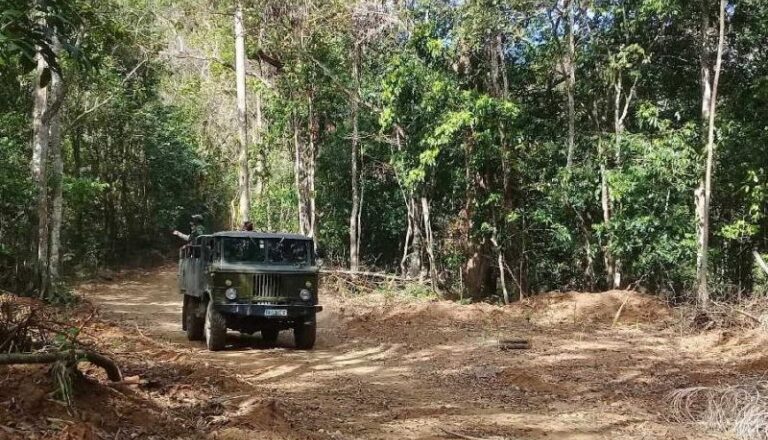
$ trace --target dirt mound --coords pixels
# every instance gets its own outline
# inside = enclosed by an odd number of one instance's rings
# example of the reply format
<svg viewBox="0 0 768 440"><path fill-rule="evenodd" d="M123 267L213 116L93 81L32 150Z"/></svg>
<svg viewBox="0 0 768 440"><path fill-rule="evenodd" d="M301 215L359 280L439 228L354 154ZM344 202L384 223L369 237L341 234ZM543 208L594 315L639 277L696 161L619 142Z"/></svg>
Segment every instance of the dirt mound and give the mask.
<svg viewBox="0 0 768 440"><path fill-rule="evenodd" d="M652 296L632 291L615 290L602 293L546 293L506 307L484 303L462 305L455 302L439 300L373 304L354 299L345 303L347 324L355 332L379 337L383 333L397 332L408 338L410 328L419 327L422 335L427 331L443 331L447 329L497 329L527 323L544 326L567 324L611 325L618 315L617 324L655 324L667 321L673 317L670 307L662 301Z"/></svg>
<svg viewBox="0 0 768 440"><path fill-rule="evenodd" d="M415 322L438 325L442 324L479 326L489 324L497 324L502 322L510 316L510 311L502 307L486 304L461 305L453 302L443 301L431 301L419 303L390 305L380 308L373 309L355 316L354 319L359 322L366 322L375 321L386 324L401 322L409 323Z"/></svg>
<svg viewBox="0 0 768 440"><path fill-rule="evenodd" d="M249 399L241 405L234 416L230 416L225 428L210 433L209 438L225 440L243 440L257 438L267 440L292 440L297 438L292 429L290 424L285 415L285 411L279 403L273 399L262 401L255 399Z"/></svg>
<svg viewBox="0 0 768 440"><path fill-rule="evenodd" d="M668 321L673 316L670 307L662 301L650 295L632 291L611 290L603 293L582 293L578 292L556 293L548 293L531 298L526 305L530 310L525 314L531 322L541 325L552 325L569 323L576 324L612 324L618 313L617 323L626 324L650 324Z"/></svg>

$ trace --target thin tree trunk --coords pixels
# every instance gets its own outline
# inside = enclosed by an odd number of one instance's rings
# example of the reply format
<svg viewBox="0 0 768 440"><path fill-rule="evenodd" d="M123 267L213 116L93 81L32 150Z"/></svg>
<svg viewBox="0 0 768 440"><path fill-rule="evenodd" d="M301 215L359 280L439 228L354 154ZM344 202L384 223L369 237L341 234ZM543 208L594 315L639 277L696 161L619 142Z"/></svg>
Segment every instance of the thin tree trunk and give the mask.
<svg viewBox="0 0 768 440"><path fill-rule="evenodd" d="M304 235L308 235L310 230L309 214L306 208L305 195L304 189L306 172L305 168L303 147L299 131L299 124L295 113L293 117L294 154L294 169L296 192L297 196L299 232Z"/></svg>
<svg viewBox="0 0 768 440"><path fill-rule="evenodd" d="M237 105L237 116L239 137L238 160L238 188L239 200L237 222L232 226L237 226L250 219L250 174L248 156L248 136L246 98L245 33L242 0L236 0L234 20L236 71Z"/></svg>
<svg viewBox="0 0 768 440"><path fill-rule="evenodd" d="M623 120L621 113L621 100L623 87L620 72L618 78L614 87L615 91L614 112L614 143L616 161L616 165L619 166L621 159L621 147L623 131L624 127ZM620 287L621 283L621 263L619 259L611 255L609 250L608 256L612 265L609 269L611 276L610 281L610 287L616 289ZM606 182L605 186L608 205L609 203L608 212L610 213L611 197L610 191ZM606 223L606 227L610 222L610 214ZM610 241L608 247L610 249Z"/></svg>
<svg viewBox="0 0 768 440"><path fill-rule="evenodd" d="M357 239L358 259L360 253L362 237L362 212L364 204L364 197L365 193L364 182L364 169L360 169L360 184L359 182L360 193L359 199L357 226Z"/></svg>
<svg viewBox="0 0 768 440"><path fill-rule="evenodd" d="M611 244L611 237L610 225L611 221L610 198L607 176L607 156L602 145L602 141L598 139L598 147L600 158L600 182L601 204L603 219L603 224L606 236L606 242L603 249L604 262L607 285L612 286L614 281L614 262L612 252L610 248Z"/></svg>
<svg viewBox="0 0 768 440"><path fill-rule="evenodd" d="M410 244L411 239L413 230L412 225L412 217L410 206L407 202L407 198L403 194L406 201L407 215L407 224L403 246L403 252L400 264L400 269L403 276L408 276L408 271L406 265L408 261L409 252Z"/></svg>
<svg viewBox="0 0 768 440"><path fill-rule="evenodd" d="M501 285L505 304L510 304L510 298L506 282L505 266L502 247L500 246L494 231L494 235L491 239L492 244L496 248L497 258L497 264L500 276ZM520 296L522 299L522 288L521 290Z"/></svg>
<svg viewBox="0 0 768 440"><path fill-rule="evenodd" d="M49 282L48 258L49 242L48 228L49 230L47 172L47 167L49 144L49 123L47 115L48 107L48 87L41 84L44 75L48 68L47 63L39 51L36 56L37 64L33 94L34 101L33 116L33 151L31 163L31 171L36 190L37 235L36 252L37 256L35 265L36 283L41 297L46 295Z"/></svg>
<svg viewBox="0 0 768 440"><path fill-rule="evenodd" d="M263 143L264 123L262 107L262 93L261 88L257 90L255 98L255 123L254 132L257 149L255 165L255 182L254 193L257 199L262 199L264 192L265 182L266 154L265 147ZM257 60L259 80L264 81L264 69L263 71L261 60ZM263 40L263 25L260 30L257 43L260 50Z"/></svg>
<svg viewBox="0 0 768 440"><path fill-rule="evenodd" d="M256 93L255 102L255 142L258 148L254 170L255 176L254 194L258 200L263 196L265 184L265 174L266 152L264 151L263 138L264 125L262 107L262 93L260 91Z"/></svg>
<svg viewBox="0 0 768 440"><path fill-rule="evenodd" d="M502 80L502 84L503 88L502 91L504 99L507 99L509 95L509 83L507 74L505 57L504 48L504 39L502 34L497 34L497 51L500 62L500 72Z"/></svg>
<svg viewBox="0 0 768 440"><path fill-rule="evenodd" d="M574 2L577 0L566 0L568 3L567 7L568 11L568 34L567 77L566 86L567 90L568 110L568 129L567 152L567 159L566 166L569 170L572 166L575 147L575 100L574 96L575 82L575 46L574 31L575 19Z"/></svg>
<svg viewBox="0 0 768 440"><path fill-rule="evenodd" d="M307 208L309 221L308 236L312 237L316 237L317 227L316 202L315 180L316 160L317 154L318 122L315 114L312 95L309 96L308 105L309 112L308 116L309 132L309 138L307 156L305 161L307 174L306 178L305 197L308 204Z"/></svg>
<svg viewBox="0 0 768 440"><path fill-rule="evenodd" d="M52 164L52 173L51 180L53 192L50 232L50 244L49 267L50 284L58 281L60 274L60 250L63 209L63 167L60 111L56 111L52 116L50 122L50 157ZM60 102L64 97L64 86L61 75L53 72L51 83L51 93L53 101Z"/></svg>
<svg viewBox="0 0 768 440"><path fill-rule="evenodd" d="M410 202L409 193L406 189L400 175L398 173L395 169L395 177L400 188L406 210L406 228L403 246L403 252L400 264L401 273L404 277L408 277L410 273L408 265L410 255L409 251L414 232L414 216L412 203ZM402 144L403 140L400 135L399 131L395 130L395 141L397 151L401 151L403 147Z"/></svg>
<svg viewBox="0 0 768 440"><path fill-rule="evenodd" d="M360 217L359 213L360 209L359 190L360 185L358 173L359 153L359 143L358 120L359 107L357 97L353 97L350 101L352 121L351 164L351 178L350 176L352 204L349 223L350 252L350 270L354 272L358 270L359 266L359 223ZM360 52L359 46L355 44L352 63L352 78L355 84L355 90L358 97L360 94L360 88L358 67Z"/></svg>
<svg viewBox="0 0 768 440"><path fill-rule="evenodd" d="M718 44L712 82L709 86L711 64L709 60L706 37L709 26L708 7L708 0L703 0L702 45L702 115L707 124L706 157L704 177L696 193L696 211L698 219L697 284L698 301L702 307L707 307L709 302L708 275L708 254L709 220L714 153L714 136L717 96L724 47L725 31L725 10L726 0L720 0L719 15Z"/></svg>
<svg viewBox="0 0 768 440"><path fill-rule="evenodd" d="M419 276L420 280L424 277L423 252L423 247L422 210L420 205L412 191L408 192L408 202L411 206L412 237L411 242L411 252L409 255L408 270L409 276Z"/></svg>
<svg viewBox="0 0 768 440"><path fill-rule="evenodd" d="M422 196L421 201L423 223L425 234L425 247L428 258L429 266L429 271L432 289L434 292L439 293L437 274L437 266L434 251L434 237L431 224L430 205L429 201L426 197Z"/></svg>

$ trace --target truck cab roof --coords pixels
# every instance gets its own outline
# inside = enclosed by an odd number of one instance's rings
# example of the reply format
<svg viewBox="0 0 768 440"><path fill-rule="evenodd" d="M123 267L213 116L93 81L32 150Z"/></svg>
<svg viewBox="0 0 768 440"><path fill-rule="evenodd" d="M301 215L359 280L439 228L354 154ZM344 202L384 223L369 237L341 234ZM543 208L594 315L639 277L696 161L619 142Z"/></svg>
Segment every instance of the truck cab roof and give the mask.
<svg viewBox="0 0 768 440"><path fill-rule="evenodd" d="M301 234L289 233L258 232L255 231L222 231L211 234L214 237L248 238L261 239L278 239L301 240L312 240L312 238Z"/></svg>

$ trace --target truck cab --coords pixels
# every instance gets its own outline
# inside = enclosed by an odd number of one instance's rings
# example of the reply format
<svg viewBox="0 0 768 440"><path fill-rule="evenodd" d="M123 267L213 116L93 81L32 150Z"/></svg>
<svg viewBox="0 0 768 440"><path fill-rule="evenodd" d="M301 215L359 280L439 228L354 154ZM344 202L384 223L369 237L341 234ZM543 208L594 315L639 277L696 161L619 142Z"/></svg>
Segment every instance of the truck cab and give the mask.
<svg viewBox="0 0 768 440"><path fill-rule="evenodd" d="M182 313L182 326L189 340L204 340L209 350L215 351L225 348L227 328L247 334L260 333L266 343L275 343L281 330L289 330L293 332L296 347L300 349L312 349L316 339L316 314L322 310L318 300L318 267L313 238L296 234L241 231L226 231L197 237L179 250L178 287L184 297Z"/></svg>

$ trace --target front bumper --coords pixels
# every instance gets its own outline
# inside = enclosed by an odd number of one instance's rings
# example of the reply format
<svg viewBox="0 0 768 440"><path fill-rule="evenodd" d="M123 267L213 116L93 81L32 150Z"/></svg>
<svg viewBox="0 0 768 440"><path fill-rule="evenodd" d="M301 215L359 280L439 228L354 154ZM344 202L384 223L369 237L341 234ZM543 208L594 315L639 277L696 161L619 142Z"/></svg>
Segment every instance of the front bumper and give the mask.
<svg viewBox="0 0 768 440"><path fill-rule="evenodd" d="M221 313L225 314L249 317L258 317L278 320L291 319L314 316L318 312L322 311L323 307L319 305L274 305L252 304L225 304L215 304L215 309ZM285 315L281 315L273 312L277 310L286 310Z"/></svg>

